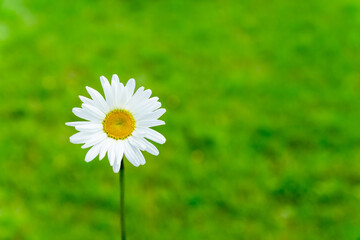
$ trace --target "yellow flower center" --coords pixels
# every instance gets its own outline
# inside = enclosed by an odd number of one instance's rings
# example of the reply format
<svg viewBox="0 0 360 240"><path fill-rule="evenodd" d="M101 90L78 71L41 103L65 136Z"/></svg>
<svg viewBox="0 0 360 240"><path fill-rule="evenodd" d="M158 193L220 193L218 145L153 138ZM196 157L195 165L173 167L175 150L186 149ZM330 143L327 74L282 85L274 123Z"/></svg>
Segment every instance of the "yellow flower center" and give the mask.
<svg viewBox="0 0 360 240"><path fill-rule="evenodd" d="M108 113L105 118L103 122L103 128L106 134L110 137L117 140L121 139L125 139L131 135L135 128L135 121L131 113L125 110L116 109Z"/></svg>

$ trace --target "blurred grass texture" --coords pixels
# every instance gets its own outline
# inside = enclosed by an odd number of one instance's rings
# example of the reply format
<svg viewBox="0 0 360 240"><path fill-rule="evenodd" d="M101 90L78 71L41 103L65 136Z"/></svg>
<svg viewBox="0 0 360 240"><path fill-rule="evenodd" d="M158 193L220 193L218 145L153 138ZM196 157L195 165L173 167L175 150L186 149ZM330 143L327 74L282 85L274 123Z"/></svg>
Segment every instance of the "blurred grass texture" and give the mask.
<svg viewBox="0 0 360 240"><path fill-rule="evenodd" d="M77 119L70 110L81 104L78 95L87 96L85 85L101 90L99 78L117 73L123 82L134 76L138 87L150 88L168 111L162 118L168 124L155 128L166 136L167 143L157 146L161 152L157 158L145 153L147 164L137 169L126 162L126 212L128 239L184 240L259 239L301 240L306 239L360 239L360 31L360 2L356 0L270 1L227 0L221 1L146 1L84 0L78 1L2 0L0 7L0 239L119 239L119 200L118 177L112 170L107 160L85 163L84 158L86 151L68 141L76 131L63 123Z"/></svg>

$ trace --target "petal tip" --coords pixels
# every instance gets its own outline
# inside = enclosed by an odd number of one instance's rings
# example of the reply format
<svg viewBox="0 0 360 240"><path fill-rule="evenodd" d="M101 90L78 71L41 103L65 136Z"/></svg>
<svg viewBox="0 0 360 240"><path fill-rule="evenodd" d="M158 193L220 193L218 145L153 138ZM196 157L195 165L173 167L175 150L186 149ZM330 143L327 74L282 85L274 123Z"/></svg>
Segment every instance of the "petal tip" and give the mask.
<svg viewBox="0 0 360 240"><path fill-rule="evenodd" d="M107 83L105 82L109 83L108 79L104 76L100 76L100 82L103 84Z"/></svg>
<svg viewBox="0 0 360 240"><path fill-rule="evenodd" d="M118 81L119 79L119 78L117 74L113 74L112 77L112 81Z"/></svg>

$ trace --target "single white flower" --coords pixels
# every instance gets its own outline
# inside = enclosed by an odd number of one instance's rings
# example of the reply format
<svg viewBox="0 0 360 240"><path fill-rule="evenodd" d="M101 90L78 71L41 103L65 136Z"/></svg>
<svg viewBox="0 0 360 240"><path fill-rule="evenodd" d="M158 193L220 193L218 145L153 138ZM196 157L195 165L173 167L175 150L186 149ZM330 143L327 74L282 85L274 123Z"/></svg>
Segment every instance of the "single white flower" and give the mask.
<svg viewBox="0 0 360 240"><path fill-rule="evenodd" d="M146 151L153 155L158 155L159 151L149 140L162 144L166 141L165 137L158 132L150 128L156 126L166 124L161 120L157 120L166 112L158 101L158 97L154 97L150 98L152 91L141 86L134 94L135 86L135 79L130 79L125 86L119 80L118 75L113 75L111 85L105 77L101 76L100 79L104 92L105 98L97 91L87 86L86 88L92 99L83 96L79 96L83 103L80 108L73 108L73 114L87 121L69 122L66 125L75 127L79 132L70 137L70 142L77 144L84 144L82 148L91 148L87 153L85 157L86 162L91 161L99 155L100 160L104 158L107 152L109 161L115 173L119 172L122 160L124 155L133 165L137 167L145 164L145 159L141 151Z"/></svg>

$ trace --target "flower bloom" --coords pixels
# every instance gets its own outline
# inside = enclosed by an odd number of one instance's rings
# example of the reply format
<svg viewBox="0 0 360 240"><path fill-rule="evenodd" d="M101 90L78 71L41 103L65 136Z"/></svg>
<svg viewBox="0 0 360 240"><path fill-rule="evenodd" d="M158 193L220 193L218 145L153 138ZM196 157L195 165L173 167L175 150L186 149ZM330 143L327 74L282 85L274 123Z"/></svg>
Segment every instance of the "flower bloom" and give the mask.
<svg viewBox="0 0 360 240"><path fill-rule="evenodd" d="M165 124L163 120L157 120L167 111L161 107L158 97L150 97L152 93L150 89L145 90L144 87L140 87L135 93L135 79L130 79L125 86L119 80L118 75L113 75L111 83L104 77L99 77L104 91L105 98L97 91L89 87L86 88L91 98L79 96L82 102L81 108L73 108L73 113L86 121L68 122L66 125L75 127L79 132L70 137L70 142L77 144L84 144L82 148L90 148L85 157L86 162L91 161L99 155L100 160L104 158L107 152L109 161L115 173L119 172L122 160L124 155L135 167L145 164L145 159L141 151L146 151L153 155L158 155L159 151L149 140L162 144L166 141L165 136L150 128Z"/></svg>

